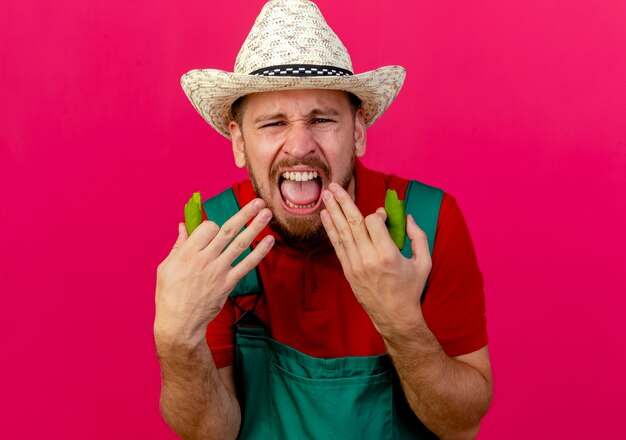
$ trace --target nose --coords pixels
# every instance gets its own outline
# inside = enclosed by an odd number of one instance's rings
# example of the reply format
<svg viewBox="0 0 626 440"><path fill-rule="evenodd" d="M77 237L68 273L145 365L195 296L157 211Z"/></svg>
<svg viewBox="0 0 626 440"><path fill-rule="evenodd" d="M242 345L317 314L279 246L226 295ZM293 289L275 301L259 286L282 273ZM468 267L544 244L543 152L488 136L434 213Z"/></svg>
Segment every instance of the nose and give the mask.
<svg viewBox="0 0 626 440"><path fill-rule="evenodd" d="M318 146L316 139L307 124L303 123L298 123L291 126L289 130L288 135L283 146L284 153L294 158L298 159L308 157L315 154L317 152Z"/></svg>

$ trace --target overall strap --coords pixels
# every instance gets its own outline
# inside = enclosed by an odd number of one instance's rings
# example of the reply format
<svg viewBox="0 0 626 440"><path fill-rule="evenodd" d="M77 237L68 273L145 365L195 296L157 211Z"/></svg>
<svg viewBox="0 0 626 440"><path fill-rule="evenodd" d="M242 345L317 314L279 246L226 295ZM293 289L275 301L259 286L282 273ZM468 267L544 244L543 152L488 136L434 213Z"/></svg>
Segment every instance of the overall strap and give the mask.
<svg viewBox="0 0 626 440"><path fill-rule="evenodd" d="M431 254L433 249L436 230L440 207L444 192L439 189L411 179L407 188L404 201L407 214L411 214L420 228L426 233ZM216 196L205 201L203 205L208 219L215 222L220 227L240 209L239 205L231 187ZM260 288L258 270L256 269L247 274L237 285L230 294L230 298L251 294L259 294ZM411 243L408 238L401 252L407 258L412 258ZM233 265L238 263L252 251L249 247L236 259Z"/></svg>
<svg viewBox="0 0 626 440"><path fill-rule="evenodd" d="M410 180L406 192L404 201L407 214L411 214L419 227L426 233L428 241L430 253L432 254L438 218L441 204L444 192L439 189L414 180ZM407 258L412 258L411 243L408 237L401 252Z"/></svg>
<svg viewBox="0 0 626 440"><path fill-rule="evenodd" d="M207 200L203 203L207 218L217 224L221 227L225 222L239 211L240 207L234 194L233 190L230 188ZM233 297L251 294L257 294L260 290L259 279L257 269L251 271L238 283L229 296ZM245 258L253 250L249 247L232 263L235 265Z"/></svg>

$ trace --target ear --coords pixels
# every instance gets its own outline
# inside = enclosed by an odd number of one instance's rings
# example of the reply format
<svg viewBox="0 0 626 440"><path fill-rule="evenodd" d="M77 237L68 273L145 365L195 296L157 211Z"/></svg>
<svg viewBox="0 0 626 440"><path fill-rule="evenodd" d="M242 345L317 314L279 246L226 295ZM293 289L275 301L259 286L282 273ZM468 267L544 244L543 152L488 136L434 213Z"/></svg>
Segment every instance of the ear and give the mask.
<svg viewBox="0 0 626 440"><path fill-rule="evenodd" d="M246 163L244 151L244 140L242 132L240 126L234 121L229 122L229 130L232 141L232 145L234 158L236 166L240 168L245 167Z"/></svg>
<svg viewBox="0 0 626 440"><path fill-rule="evenodd" d="M365 154L366 148L366 126L364 120L363 113L362 109L358 109L355 115L354 121L355 151L357 157L361 157Z"/></svg>

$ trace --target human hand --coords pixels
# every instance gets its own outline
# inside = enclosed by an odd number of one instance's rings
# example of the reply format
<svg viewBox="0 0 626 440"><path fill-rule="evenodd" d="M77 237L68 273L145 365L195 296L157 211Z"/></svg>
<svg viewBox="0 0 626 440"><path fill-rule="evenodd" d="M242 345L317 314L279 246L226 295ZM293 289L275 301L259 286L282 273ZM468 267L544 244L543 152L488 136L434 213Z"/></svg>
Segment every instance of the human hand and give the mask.
<svg viewBox="0 0 626 440"><path fill-rule="evenodd" d="M413 257L409 259L404 257L393 242L385 225L386 213L382 207L365 219L347 192L334 182L322 195L326 209L321 212L322 222L339 259L346 277L358 301L368 314L379 333L383 335L401 327L405 324L409 325L421 316L420 297L432 264L426 235L417 225L410 214L407 219L407 234L411 242Z"/></svg>
<svg viewBox="0 0 626 440"><path fill-rule="evenodd" d="M263 229L272 217L272 213L261 199L256 199L245 206L220 228L214 222L204 221L188 238L184 223L179 223L179 236L170 253L157 269L156 308L154 331L156 344L172 344L193 347L204 340L208 323L216 317L236 284L266 256L274 244L274 237L266 236L247 257L232 268L231 263L250 246L252 241ZM252 223L237 236L242 227L253 217Z"/></svg>

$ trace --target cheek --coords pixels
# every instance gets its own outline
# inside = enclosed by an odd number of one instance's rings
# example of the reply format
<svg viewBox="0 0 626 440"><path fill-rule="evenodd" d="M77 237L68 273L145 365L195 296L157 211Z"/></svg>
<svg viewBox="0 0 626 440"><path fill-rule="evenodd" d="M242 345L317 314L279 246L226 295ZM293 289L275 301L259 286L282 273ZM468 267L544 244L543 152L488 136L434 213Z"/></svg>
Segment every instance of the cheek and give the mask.
<svg viewBox="0 0 626 440"><path fill-rule="evenodd" d="M345 172L346 169L350 167L354 157L354 143L350 138L350 141L346 138L344 142L338 143L332 151L328 157L330 162L336 165L338 171Z"/></svg>
<svg viewBox="0 0 626 440"><path fill-rule="evenodd" d="M256 151L256 156L260 164L268 171L271 166L275 161L280 149L281 144L279 140L273 139L266 139L262 142L259 142Z"/></svg>
<svg viewBox="0 0 626 440"><path fill-rule="evenodd" d="M260 196L266 199L266 203L273 197L277 190L277 188L270 179L270 174L274 161L274 157L273 150L259 144L254 151L248 151L247 160L247 169L250 176L254 181Z"/></svg>
<svg viewBox="0 0 626 440"><path fill-rule="evenodd" d="M255 144L256 146L247 150L247 156L248 164L252 167L256 174L259 174L259 178L261 173L268 174L273 158L273 151L271 147L264 145Z"/></svg>

